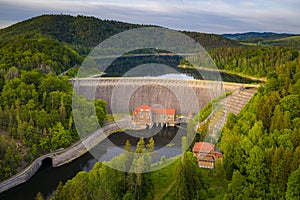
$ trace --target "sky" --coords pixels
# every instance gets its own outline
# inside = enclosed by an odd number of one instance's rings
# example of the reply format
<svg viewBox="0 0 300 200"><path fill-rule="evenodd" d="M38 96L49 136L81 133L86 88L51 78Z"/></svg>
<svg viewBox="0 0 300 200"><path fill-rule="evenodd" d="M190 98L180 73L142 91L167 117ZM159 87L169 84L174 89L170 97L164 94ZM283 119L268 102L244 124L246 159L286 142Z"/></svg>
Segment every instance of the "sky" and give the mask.
<svg viewBox="0 0 300 200"><path fill-rule="evenodd" d="M93 16L102 19L108 19L141 24L152 24L179 30L184 30L218 34L225 33L239 33L252 31L263 32L300 33L300 0L239 0L235 1L231 0L108 0L17 0L0 0L0 28L6 27L18 22L43 14L59 14L82 15Z"/></svg>

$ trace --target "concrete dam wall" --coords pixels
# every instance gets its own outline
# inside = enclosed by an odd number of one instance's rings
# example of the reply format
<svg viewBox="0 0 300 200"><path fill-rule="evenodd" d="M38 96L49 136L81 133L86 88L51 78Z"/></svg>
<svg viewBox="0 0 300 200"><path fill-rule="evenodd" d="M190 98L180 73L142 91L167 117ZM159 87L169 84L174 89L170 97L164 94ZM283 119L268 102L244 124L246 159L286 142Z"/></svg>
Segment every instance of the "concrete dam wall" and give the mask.
<svg viewBox="0 0 300 200"><path fill-rule="evenodd" d="M168 108L175 108L177 114L178 113L185 114L189 112L197 113L198 111L212 99L217 97L226 92L234 91L246 85L245 84L225 83L213 81L193 80L163 79L157 78L120 78L93 78L73 79L73 86L78 93L89 98L104 99L107 103L108 111L114 113L129 113L133 112L134 108L141 105L147 105Z"/></svg>

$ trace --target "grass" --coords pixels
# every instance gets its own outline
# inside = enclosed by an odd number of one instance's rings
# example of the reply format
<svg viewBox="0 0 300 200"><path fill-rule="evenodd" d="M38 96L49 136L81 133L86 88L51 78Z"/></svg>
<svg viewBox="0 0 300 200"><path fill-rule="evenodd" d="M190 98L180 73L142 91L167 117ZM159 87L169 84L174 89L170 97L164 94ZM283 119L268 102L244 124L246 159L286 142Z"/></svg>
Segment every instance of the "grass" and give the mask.
<svg viewBox="0 0 300 200"><path fill-rule="evenodd" d="M178 159L166 167L159 170L155 171L151 173L152 179L153 181L154 179L154 195L153 199L156 200L163 199L164 197L165 196L170 193L170 191L175 187L173 187L175 183L175 175L174 177L176 165L180 162L180 159Z"/></svg>
<svg viewBox="0 0 300 200"><path fill-rule="evenodd" d="M153 181L154 186L153 193L154 194L153 199L155 200L168 199L172 199L175 191L175 169L180 159L177 159L176 161L164 168L158 170L151 173L151 177ZM229 181L226 179L224 171L216 171L216 169L207 169L199 168L203 177L205 184L208 188L208 194L209 200L217 200L222 199L226 192Z"/></svg>
<svg viewBox="0 0 300 200"><path fill-rule="evenodd" d="M216 170L215 172L214 169L205 169L199 168L207 183L208 186L209 184L208 195L209 196L208 200L222 200L226 192L228 184L231 182L225 178L225 174L216 174Z"/></svg>
<svg viewBox="0 0 300 200"><path fill-rule="evenodd" d="M290 40L300 40L300 36L292 36L288 37L277 39L277 41L281 41Z"/></svg>
<svg viewBox="0 0 300 200"><path fill-rule="evenodd" d="M117 121L123 119L124 116L128 116L130 114L122 113L120 114L107 114L106 117L106 121L108 122L112 122Z"/></svg>

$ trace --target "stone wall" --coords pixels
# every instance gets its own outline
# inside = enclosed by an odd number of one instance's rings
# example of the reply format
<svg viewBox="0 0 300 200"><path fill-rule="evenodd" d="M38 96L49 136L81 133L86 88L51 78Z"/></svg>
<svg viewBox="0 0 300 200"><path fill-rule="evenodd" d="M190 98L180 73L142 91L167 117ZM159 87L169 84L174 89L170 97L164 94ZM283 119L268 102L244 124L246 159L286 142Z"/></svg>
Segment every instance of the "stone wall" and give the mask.
<svg viewBox="0 0 300 200"><path fill-rule="evenodd" d="M21 172L13 176L9 179L0 183L0 193L5 191L16 186L21 184L29 180L38 170L42 164L43 160L47 158L51 158L52 154L48 154L38 158L29 166Z"/></svg>

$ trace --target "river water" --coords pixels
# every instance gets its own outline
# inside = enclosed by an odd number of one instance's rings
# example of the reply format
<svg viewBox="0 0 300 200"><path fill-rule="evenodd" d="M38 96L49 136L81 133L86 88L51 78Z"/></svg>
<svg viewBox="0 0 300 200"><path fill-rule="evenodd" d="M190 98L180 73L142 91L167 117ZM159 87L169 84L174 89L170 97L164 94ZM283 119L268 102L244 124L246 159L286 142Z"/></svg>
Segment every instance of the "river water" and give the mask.
<svg viewBox="0 0 300 200"><path fill-rule="evenodd" d="M37 193L41 192L45 198L49 198L53 193L59 182L62 181L63 183L72 178L80 171L90 171L97 161L89 152L73 161L60 167L54 168L51 165L51 160L45 160L39 170L29 181L0 194L0 200L25 200L34 199ZM170 127L166 128L154 127L150 130L156 133L153 137L155 141L155 148L158 149L162 147L166 147L172 140L172 145L168 146L168 150L165 155L167 158L177 156L181 151L181 136L186 135L186 126L182 125L181 127ZM105 160L110 160L114 156L121 154L126 140L129 140L133 147L138 142L139 138L132 135L141 133L146 136L149 130L144 130L142 131L119 132L111 135L101 143L94 148L101 149L104 161ZM180 134L177 140L173 140L176 134ZM145 137L145 143L149 140ZM178 131L181 130L185 131Z"/></svg>

